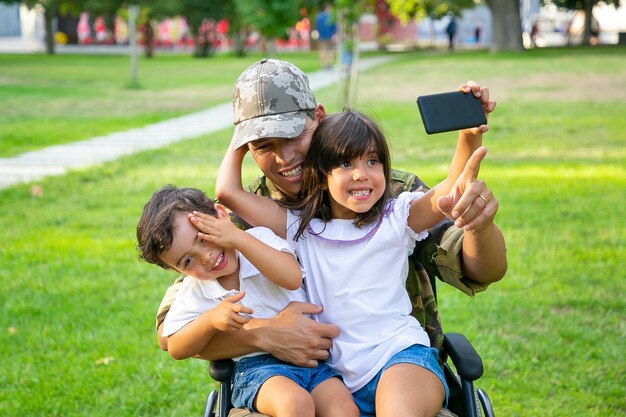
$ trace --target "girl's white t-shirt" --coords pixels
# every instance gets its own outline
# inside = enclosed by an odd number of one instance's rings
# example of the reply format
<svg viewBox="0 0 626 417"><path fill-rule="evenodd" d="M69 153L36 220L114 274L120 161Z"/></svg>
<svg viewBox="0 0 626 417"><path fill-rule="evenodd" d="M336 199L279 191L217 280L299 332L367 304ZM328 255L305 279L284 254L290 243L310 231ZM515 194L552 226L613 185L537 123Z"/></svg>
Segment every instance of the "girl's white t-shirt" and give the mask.
<svg viewBox="0 0 626 417"><path fill-rule="evenodd" d="M288 290L276 285L259 272L257 268L239 253L239 269L240 291L245 291L246 295L240 303L249 307L253 310L252 318L272 318L292 301L307 302L307 297L303 287L296 290ZM203 313L215 307L226 297L236 294L238 290L227 290L222 287L217 280L201 280L188 276L181 285L177 293L176 298L164 321L163 336L168 336L176 332ZM270 229L263 227L257 227L245 231L270 246L283 252L287 252L295 255L293 244L288 242L274 234Z"/></svg>
<svg viewBox="0 0 626 417"><path fill-rule="evenodd" d="M412 307L405 286L409 266L408 257L414 249L416 240L425 239L429 233L425 231L416 234L407 224L410 202L421 196L422 192L405 192L389 203L387 212L378 223L359 228L355 227L352 220L334 219L327 223L315 219L304 234L297 242L296 252L306 273L306 285L310 301L323 306L323 312L316 317L321 322L334 324L340 328L340 335L333 339L329 362L332 368L343 374L345 385L353 392L367 384L393 355L414 344L430 345L428 336L416 319L410 315ZM297 212L287 211L287 239L293 241L300 222Z"/></svg>

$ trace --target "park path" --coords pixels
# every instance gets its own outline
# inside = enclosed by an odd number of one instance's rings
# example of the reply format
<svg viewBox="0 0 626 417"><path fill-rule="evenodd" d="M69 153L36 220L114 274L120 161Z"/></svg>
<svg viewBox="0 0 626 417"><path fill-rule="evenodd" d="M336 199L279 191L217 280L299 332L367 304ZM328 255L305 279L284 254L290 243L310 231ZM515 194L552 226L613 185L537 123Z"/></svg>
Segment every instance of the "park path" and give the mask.
<svg viewBox="0 0 626 417"><path fill-rule="evenodd" d="M142 151L161 147L177 142L231 127L233 118L232 105L228 102L194 113L138 128L96 137L91 139L53 146L5 158L0 158L0 189L7 188L16 184L36 181L48 176L65 174L70 169L82 168L116 159L123 156ZM338 74L334 71L322 71L307 74L313 91L335 84ZM359 72L391 60L389 56L362 58L359 63Z"/></svg>

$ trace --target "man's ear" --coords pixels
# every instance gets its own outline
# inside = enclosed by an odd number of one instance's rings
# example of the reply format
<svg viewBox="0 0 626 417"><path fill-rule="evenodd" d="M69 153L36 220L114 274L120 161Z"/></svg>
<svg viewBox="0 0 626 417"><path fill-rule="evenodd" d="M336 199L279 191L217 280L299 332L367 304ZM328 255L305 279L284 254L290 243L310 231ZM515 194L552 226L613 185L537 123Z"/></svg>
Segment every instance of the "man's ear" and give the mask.
<svg viewBox="0 0 626 417"><path fill-rule="evenodd" d="M320 103L318 103L315 108L315 119L319 121L320 120L326 116L324 105Z"/></svg>
<svg viewBox="0 0 626 417"><path fill-rule="evenodd" d="M215 216L219 219L228 219L230 222L230 216L226 207L221 204L217 203L214 206L217 212L217 216Z"/></svg>

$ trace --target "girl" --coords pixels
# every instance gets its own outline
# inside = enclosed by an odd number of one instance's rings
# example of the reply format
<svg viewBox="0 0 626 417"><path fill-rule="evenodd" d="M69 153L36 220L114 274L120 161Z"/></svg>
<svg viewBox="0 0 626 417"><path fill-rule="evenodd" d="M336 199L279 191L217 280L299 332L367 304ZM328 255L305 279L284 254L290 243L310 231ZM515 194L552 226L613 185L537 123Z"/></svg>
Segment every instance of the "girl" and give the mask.
<svg viewBox="0 0 626 417"><path fill-rule="evenodd" d="M364 115L354 111L346 111L328 116L321 121L315 132L304 164L299 203L280 205L272 200L246 192L241 186L241 167L246 148L228 150L220 169L215 190L220 200L252 225L267 226L280 236L296 242L298 256L307 274L306 285L311 303L323 305L324 311L317 316L320 321L337 325L341 331L330 349L330 366L341 373L363 416L392 416L403 415L434 416L447 398L447 386L437 359L437 350L429 348L429 339L417 320L410 315L411 305L404 286L408 268L408 257L417 241L429 235L425 230L445 218L437 206L438 198L449 195L454 202L458 199L455 182L460 175L475 177L487 150L481 147L474 152L463 170L468 157L481 141L481 135L471 136L470 140L460 140L446 179L427 193L404 193L394 200L390 199L388 186L390 165L390 157L386 140L377 125ZM453 209L462 211L461 206L469 204L459 202Z"/></svg>

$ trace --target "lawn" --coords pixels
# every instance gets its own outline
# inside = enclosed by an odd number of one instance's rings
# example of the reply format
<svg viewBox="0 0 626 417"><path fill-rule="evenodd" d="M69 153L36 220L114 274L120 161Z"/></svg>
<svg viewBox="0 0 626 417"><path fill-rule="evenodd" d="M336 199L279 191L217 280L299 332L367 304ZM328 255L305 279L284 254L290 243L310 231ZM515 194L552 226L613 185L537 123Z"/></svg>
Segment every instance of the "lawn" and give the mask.
<svg viewBox="0 0 626 417"><path fill-rule="evenodd" d="M252 55L242 58L226 55L211 59L195 59L189 56L163 55L151 59L139 58L139 89L130 88L130 66L128 57L122 56L42 55L0 55L0 128L0 158L46 146L86 139L96 136L142 126L230 101L233 85L242 68L260 59L260 55ZM306 71L318 68L317 58L312 54L286 54L281 58L292 60Z"/></svg>
<svg viewBox="0 0 626 417"><path fill-rule="evenodd" d="M443 178L454 146L455 134L425 135L414 100L418 94L451 90L469 78L488 86L499 105L489 121L490 131L484 138L489 151L480 173L501 203L497 221L507 238L509 269L506 278L472 299L440 284L439 293L444 329L466 334L484 359L485 374L478 384L490 394L497 416L613 416L626 414L624 379L626 260L626 117L626 48L536 50L521 54L458 53L453 55L422 52L400 55L391 63L361 75L358 108L378 117L389 137L396 167L418 173L431 185ZM216 170L231 133L227 130L42 181L43 197L31 196L29 183L0 191L0 294L1 416L178 416L201 415L204 400L211 386L205 361L193 360L175 362L157 348L153 316L163 293L175 275L136 260L134 229L142 208L152 192L165 183L199 187L212 194ZM213 64L230 68L230 80L222 73L215 87L203 68L210 61L194 62L181 57L163 57L151 62L153 75L146 74L146 90L124 90L125 74L94 96L87 89L61 98L68 103L89 103L89 112L73 108L73 118L59 115L58 136L82 130L84 121L94 119L101 130L109 127L98 101L109 107L118 95L108 92L114 84L125 101L135 100L118 129L194 110L227 99L235 76L252 61L220 56ZM27 131L27 107L39 105L43 114L55 114L62 73L51 71L50 79L40 74L38 93L14 87L13 100L26 103L15 116ZM65 59L81 61L90 68L100 68L100 57L0 57L0 103L4 108L8 62L21 62L11 77L20 77ZM167 110L138 110L147 93L173 101ZM175 97L173 84L198 97L201 89L222 91L220 100ZM334 111L335 88L318 91L318 100ZM309 69L316 68L315 55L288 56ZM249 162L245 176L250 180L257 172ZM16 153L21 145L12 144L3 152ZM40 147L46 144L45 139L33 138ZM90 80L106 77L75 75Z"/></svg>

